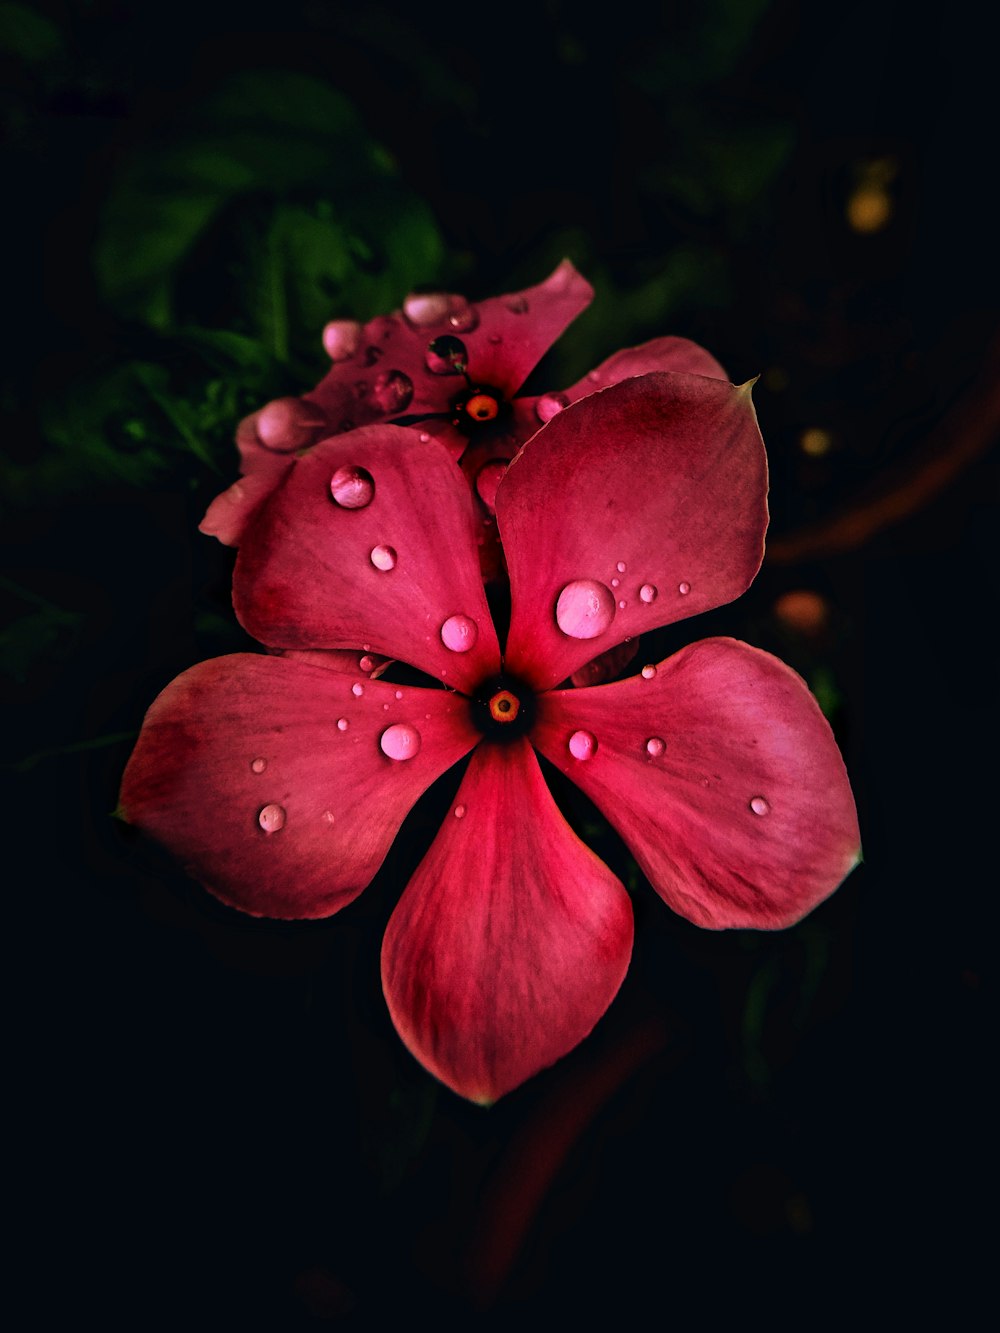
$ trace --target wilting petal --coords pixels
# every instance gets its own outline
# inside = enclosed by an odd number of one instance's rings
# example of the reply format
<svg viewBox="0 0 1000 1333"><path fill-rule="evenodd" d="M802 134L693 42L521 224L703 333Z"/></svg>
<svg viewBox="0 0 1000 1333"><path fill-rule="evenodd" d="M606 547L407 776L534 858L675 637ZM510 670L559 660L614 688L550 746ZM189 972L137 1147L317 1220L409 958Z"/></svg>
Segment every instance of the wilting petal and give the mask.
<svg viewBox="0 0 1000 1333"><path fill-rule="evenodd" d="M859 833L855 806L844 765L828 724L801 678L775 657L731 639L709 639L686 648L657 666L654 674L596 688L556 692L541 696L533 743L592 799L623 837L653 886L676 912L702 927L782 928L796 922L833 891L859 860ZM567 744L577 730L588 731L597 743L587 759L575 760Z"/></svg>
<svg viewBox="0 0 1000 1333"><path fill-rule="evenodd" d="M767 519L765 455L748 386L739 389L719 380L683 374L657 373L626 380L566 408L533 437L509 467L497 494L497 515L511 580L512 620L506 655L510 671L543 690L566 678L593 657L630 637L728 602L746 590L760 565Z"/></svg>
<svg viewBox="0 0 1000 1333"><path fill-rule="evenodd" d="M657 372L667 372L693 374L728 381L729 377L716 359L697 343L681 337L667 336L654 339L637 347L624 349L612 355L566 391L565 396L571 402L632 377Z"/></svg>
<svg viewBox="0 0 1000 1333"><path fill-rule="evenodd" d="M377 871L403 819L424 790L477 742L465 700L448 691L406 688L399 692L391 685L283 658L241 654L203 662L176 678L153 702L123 779L120 803L124 817L168 847L215 896L246 913L281 918L311 918L331 915L356 897ZM385 748L410 756L399 760L389 757ZM387 740L384 734L389 727L402 728Z"/></svg>
<svg viewBox="0 0 1000 1333"><path fill-rule="evenodd" d="M467 689L499 669L499 651L479 572L473 506L463 475L439 445L420 442L416 432L395 425L366 428L324 441L301 459L246 532L235 568L233 594L236 613L249 632L269 646L287 648L353 648L402 660L459 689Z"/></svg>
<svg viewBox="0 0 1000 1333"><path fill-rule="evenodd" d="M483 744L474 754L449 816L393 913L382 949L383 987L395 1026L411 1052L436 1076L463 1096L478 1102L491 1102L569 1051L589 1033L615 996L628 967L633 933L631 906L623 887L603 863L578 840L556 808L528 742L522 740L505 747Z"/></svg>

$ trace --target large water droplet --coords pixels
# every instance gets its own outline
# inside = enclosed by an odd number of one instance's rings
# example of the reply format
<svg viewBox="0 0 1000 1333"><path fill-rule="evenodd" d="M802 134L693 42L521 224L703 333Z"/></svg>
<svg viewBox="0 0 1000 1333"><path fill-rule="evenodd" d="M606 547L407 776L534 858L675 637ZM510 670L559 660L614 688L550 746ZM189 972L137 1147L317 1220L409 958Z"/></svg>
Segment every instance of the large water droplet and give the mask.
<svg viewBox="0 0 1000 1333"><path fill-rule="evenodd" d="M480 320L478 310L462 296L453 293L450 297L450 312L448 316L448 324L458 332L471 332L478 327Z"/></svg>
<svg viewBox="0 0 1000 1333"><path fill-rule="evenodd" d="M764 816L770 813L770 804L764 796L754 796L749 803L749 808L755 815Z"/></svg>
<svg viewBox="0 0 1000 1333"><path fill-rule="evenodd" d="M457 804L454 809L454 816L459 819L463 819L467 811L465 804Z"/></svg>
<svg viewBox="0 0 1000 1333"><path fill-rule="evenodd" d="M648 754L652 757L659 757L664 753L666 746L664 740L656 735L647 739L645 743L645 748Z"/></svg>
<svg viewBox="0 0 1000 1333"><path fill-rule="evenodd" d="M263 807L259 813L258 818L259 825L265 833L270 834L278 831L283 828L286 820L286 812L282 806L272 803Z"/></svg>
<svg viewBox="0 0 1000 1333"><path fill-rule="evenodd" d="M327 323L323 330L322 340L325 351L332 361L339 362L349 359L355 355L360 345L363 330L361 324L353 320L337 320Z"/></svg>
<svg viewBox="0 0 1000 1333"><path fill-rule="evenodd" d="M691 590L691 584L685 581L680 583L678 586L678 591L680 595L685 596L689 594Z"/></svg>
<svg viewBox="0 0 1000 1333"><path fill-rule="evenodd" d="M656 665L648 664L641 669L641 675L643 679L654 679L657 673Z"/></svg>
<svg viewBox="0 0 1000 1333"><path fill-rule="evenodd" d="M352 694L356 697L361 697L364 693L364 688L362 684L356 681L351 688Z"/></svg>
<svg viewBox="0 0 1000 1333"><path fill-rule="evenodd" d="M459 339L451 335L443 335L430 342L425 354L425 364L432 373L439 375L460 375L467 365L467 351L464 343Z"/></svg>
<svg viewBox="0 0 1000 1333"><path fill-rule="evenodd" d="M644 603L649 604L656 600L658 594L658 590L655 585L646 583L642 585L639 591L640 600Z"/></svg>
<svg viewBox="0 0 1000 1333"><path fill-rule="evenodd" d="M316 429L323 422L323 415L318 409L294 397L285 397L268 402L258 413L255 425L256 434L262 446L270 451L287 453L304 446L313 439Z"/></svg>
<svg viewBox="0 0 1000 1333"><path fill-rule="evenodd" d="M614 618L616 609L613 594L604 584L594 580L576 580L566 585L559 594L556 605L555 613L558 626L567 636L579 639L592 639L606 632Z"/></svg>
<svg viewBox="0 0 1000 1333"><path fill-rule="evenodd" d="M507 469L507 461L500 459L495 459L487 462L479 471L476 477L476 488L481 500L491 513L495 513L496 496L499 485L504 476Z"/></svg>
<svg viewBox="0 0 1000 1333"><path fill-rule="evenodd" d="M330 481L330 489L333 500L340 507L352 510L364 508L371 503L375 492L375 484L372 475L364 468L353 465L344 465L336 470Z"/></svg>
<svg viewBox="0 0 1000 1333"><path fill-rule="evenodd" d="M535 406L536 415L542 423L546 423L561 412L569 403L568 395L561 392L553 392L544 394L537 399Z"/></svg>
<svg viewBox="0 0 1000 1333"><path fill-rule="evenodd" d="M597 750L597 742L593 734L585 730L578 730L571 735L568 742L568 748L572 756L578 760L589 760Z"/></svg>
<svg viewBox="0 0 1000 1333"><path fill-rule="evenodd" d="M446 647L452 651L462 653L469 651L475 646L478 636L478 628L476 622L468 616L462 615L453 615L444 622L440 632L442 641Z"/></svg>
<svg viewBox="0 0 1000 1333"><path fill-rule="evenodd" d="M253 759L250 765L252 772L259 774L265 771L267 765L266 761L263 757L259 757Z"/></svg>
<svg viewBox="0 0 1000 1333"><path fill-rule="evenodd" d="M379 374L372 387L372 398L381 410L390 415L397 415L405 410L413 398L414 386L409 376L398 370L389 370Z"/></svg>
<svg viewBox="0 0 1000 1333"><path fill-rule="evenodd" d="M400 723L389 726L380 736L380 747L385 755L391 759L398 761L408 760L417 755L421 747L421 736L415 727L407 723Z"/></svg>
<svg viewBox="0 0 1000 1333"><path fill-rule="evenodd" d="M339 731L343 732L347 730L349 726L349 720L345 717L340 717L337 721L337 727Z"/></svg>
<svg viewBox="0 0 1000 1333"><path fill-rule="evenodd" d="M381 544L372 549L370 556L370 561L375 568L381 571L390 571L395 567L397 560L397 552L392 546Z"/></svg>
<svg viewBox="0 0 1000 1333"><path fill-rule="evenodd" d="M402 308L404 316L409 323L416 327L426 327L443 321L449 313L449 297L447 293L411 293L404 299Z"/></svg>
<svg viewBox="0 0 1000 1333"><path fill-rule="evenodd" d="M529 306L527 299L522 294L514 294L504 298L504 304L508 311L517 315L527 313Z"/></svg>

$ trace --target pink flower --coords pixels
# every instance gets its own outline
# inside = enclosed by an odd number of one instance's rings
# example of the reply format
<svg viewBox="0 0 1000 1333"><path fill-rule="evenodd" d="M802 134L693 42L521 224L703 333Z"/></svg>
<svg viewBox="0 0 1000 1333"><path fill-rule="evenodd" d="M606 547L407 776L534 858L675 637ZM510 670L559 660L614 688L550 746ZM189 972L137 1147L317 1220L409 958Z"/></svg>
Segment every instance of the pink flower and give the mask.
<svg viewBox="0 0 1000 1333"><path fill-rule="evenodd" d="M401 426L372 424L322 441L296 462L244 530L234 576L234 604L243 626L281 656L234 655L197 665L170 684L153 704L123 780L124 816L170 847L213 894L246 913L283 918L328 917L369 884L412 804L446 769L471 756L451 811L393 911L382 950L382 986L402 1041L428 1070L465 1098L489 1103L568 1052L589 1033L616 994L629 964L633 931L630 897L615 876L571 831L548 792L536 751L576 782L618 830L652 885L674 911L703 927L781 928L797 921L835 889L859 858L859 833L850 785L829 727L801 679L774 657L731 639L703 640L621 682L590 688L558 688L594 655L645 632L728 602L746 589L760 565L766 521L766 460L748 389L696 374L656 372L619 382L560 411L522 449L499 482L494 506L510 575L511 619L504 649L492 620L477 559L478 518L450 451ZM361 652L397 659L428 674L428 688L370 680L360 667Z"/></svg>
<svg viewBox="0 0 1000 1333"><path fill-rule="evenodd" d="M571 402L628 377L658 370L682 371L726 379L724 370L707 351L682 338L664 337L614 355L565 392L516 397L518 390L552 344L592 298L593 290L567 259L541 285L472 304L463 297L446 293L412 294L405 299L402 310L363 325L353 320L333 320L324 331L324 346L333 363L327 375L306 395L275 400L242 421L237 432L242 478L212 502L200 529L230 545L238 545L247 523L296 458L323 438L377 422L403 419L425 437L438 439L463 466L486 513L491 513L497 470L490 463L509 460L538 427ZM485 551L484 569L494 573L496 552Z"/></svg>

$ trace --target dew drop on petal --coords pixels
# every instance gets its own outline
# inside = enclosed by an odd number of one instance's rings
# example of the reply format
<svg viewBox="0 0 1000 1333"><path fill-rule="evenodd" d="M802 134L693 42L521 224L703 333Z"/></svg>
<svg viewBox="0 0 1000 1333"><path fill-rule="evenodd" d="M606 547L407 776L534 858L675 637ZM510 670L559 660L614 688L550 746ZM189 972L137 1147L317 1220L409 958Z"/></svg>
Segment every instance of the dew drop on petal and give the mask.
<svg viewBox="0 0 1000 1333"><path fill-rule="evenodd" d="M333 500L339 507L352 510L368 507L374 497L375 485L373 477L366 469L353 465L344 465L336 470L330 481L330 489Z"/></svg>
<svg viewBox="0 0 1000 1333"><path fill-rule="evenodd" d="M456 337L449 335L444 335L434 339L428 346L425 355L425 364L431 373L439 375L459 375L467 363L467 351L464 343Z"/></svg>
<svg viewBox="0 0 1000 1333"><path fill-rule="evenodd" d="M505 298L504 304L509 312L516 314L522 314L527 313L529 306L527 299L521 294L515 294Z"/></svg>
<svg viewBox="0 0 1000 1333"><path fill-rule="evenodd" d="M466 806L463 804L457 804L454 809L454 814L456 818L460 819L464 818L466 811Z"/></svg>
<svg viewBox="0 0 1000 1333"><path fill-rule="evenodd" d="M421 746L421 735L415 727L406 723L399 723L390 726L381 734L379 744L384 754L391 759L398 761L410 760L419 753Z"/></svg>
<svg viewBox="0 0 1000 1333"><path fill-rule="evenodd" d="M471 332L478 327L480 320L478 310L461 295L452 294L449 299L451 308L448 317L448 324L458 332Z"/></svg>
<svg viewBox="0 0 1000 1333"><path fill-rule="evenodd" d="M610 580L610 584L612 588L617 588L620 584L620 578L614 577Z"/></svg>
<svg viewBox="0 0 1000 1333"><path fill-rule="evenodd" d="M643 679L651 679L655 678L657 671L656 665L648 664L641 669L641 675Z"/></svg>
<svg viewBox="0 0 1000 1333"><path fill-rule="evenodd" d="M397 554L392 546L381 544L373 548L370 554L371 564L377 569L384 572L392 570L396 566Z"/></svg>
<svg viewBox="0 0 1000 1333"><path fill-rule="evenodd" d="M564 587L558 597L555 610L556 622L561 631L569 637L580 639L591 639L603 634L610 627L615 615L615 600L610 590L603 584L594 580L575 580Z"/></svg>
<svg viewBox="0 0 1000 1333"><path fill-rule="evenodd" d="M491 513L495 512L495 505L497 490L507 468L507 461L499 459L487 461L479 471L475 481L477 493L485 506L489 509Z"/></svg>
<svg viewBox="0 0 1000 1333"><path fill-rule="evenodd" d="M266 766L266 761L263 757L259 757L253 759L250 765L252 772L259 774L265 770Z"/></svg>
<svg viewBox="0 0 1000 1333"><path fill-rule="evenodd" d="M569 402L568 396L561 392L552 392L541 395L535 403L535 414L542 423L548 422L566 407Z"/></svg>
<svg viewBox="0 0 1000 1333"><path fill-rule="evenodd" d="M626 600L622 599L623 600L619 600L618 605L619 609L623 610L626 608L627 604Z"/></svg>
<svg viewBox="0 0 1000 1333"><path fill-rule="evenodd" d="M322 337L323 347L332 361L337 362L347 360L354 356L359 348L363 330L361 324L353 320L337 320L327 323L323 330Z"/></svg>
<svg viewBox="0 0 1000 1333"><path fill-rule="evenodd" d="M388 711L390 706L388 702L384 702L382 705L383 711Z"/></svg>
<svg viewBox="0 0 1000 1333"><path fill-rule="evenodd" d="M335 817L331 810L326 809L322 814L322 818L327 824L332 825L335 821Z"/></svg>
<svg viewBox="0 0 1000 1333"><path fill-rule="evenodd" d="M281 830L284 826L286 819L286 812L282 806L272 803L263 807L258 816L258 824L265 833L270 834Z"/></svg>
<svg viewBox="0 0 1000 1333"><path fill-rule="evenodd" d="M755 815L764 816L770 813L770 803L762 796L754 796L749 803L749 808Z"/></svg>
<svg viewBox="0 0 1000 1333"><path fill-rule="evenodd" d="M645 743L645 748L648 754L652 757L659 757L664 753L666 746L664 740L656 735L647 739Z"/></svg>
<svg viewBox="0 0 1000 1333"><path fill-rule="evenodd" d="M361 697L364 693L364 686L360 683L356 682L351 686L352 694L356 697Z"/></svg>
<svg viewBox="0 0 1000 1333"><path fill-rule="evenodd" d="M381 373L376 379L372 387L371 396L373 400L382 411L389 415L396 415L404 411L413 398L414 386L409 376L398 370L390 370Z"/></svg>
<svg viewBox="0 0 1000 1333"><path fill-rule="evenodd" d="M620 574L625 572L627 567L625 562L619 561L616 565L617 572Z"/></svg>
<svg viewBox="0 0 1000 1333"><path fill-rule="evenodd" d="M658 594L658 590L655 585L646 583L641 586L639 592L640 600L644 603L649 604L656 600Z"/></svg>
<svg viewBox="0 0 1000 1333"><path fill-rule="evenodd" d="M476 622L468 616L462 615L453 615L443 623L440 633L442 641L447 648L454 652L464 653L470 650L475 646L478 636L478 628Z"/></svg>
<svg viewBox="0 0 1000 1333"><path fill-rule="evenodd" d="M268 402L257 414L255 429L259 441L264 448L272 451L286 453L301 447L313 438L316 426L321 424L321 417L317 410L296 397L285 397Z"/></svg>
<svg viewBox="0 0 1000 1333"><path fill-rule="evenodd" d="M363 672L368 673L375 669L375 663L374 659L367 655L363 655L359 661L359 667Z"/></svg>
<svg viewBox="0 0 1000 1333"><path fill-rule="evenodd" d="M679 583L678 588L679 595L685 596L690 593L691 586L687 581Z"/></svg>
<svg viewBox="0 0 1000 1333"><path fill-rule="evenodd" d="M492 333L488 335L487 341L492 345L496 346L502 344L502 336L496 333Z"/></svg>
<svg viewBox="0 0 1000 1333"><path fill-rule="evenodd" d="M394 696L396 700L402 700L403 696L402 690L395 690Z"/></svg>
<svg viewBox="0 0 1000 1333"><path fill-rule="evenodd" d="M349 726L349 720L345 717L340 717L337 721L337 727L339 731L343 732L347 730Z"/></svg>
<svg viewBox="0 0 1000 1333"><path fill-rule="evenodd" d="M449 313L449 297L447 293L411 293L404 299L402 308L404 316L409 323L416 327L426 327L443 321Z"/></svg>
<svg viewBox="0 0 1000 1333"><path fill-rule="evenodd" d="M578 760L589 760L597 750L597 742L593 734L585 730L578 730L571 735L568 742L568 747L572 756Z"/></svg>

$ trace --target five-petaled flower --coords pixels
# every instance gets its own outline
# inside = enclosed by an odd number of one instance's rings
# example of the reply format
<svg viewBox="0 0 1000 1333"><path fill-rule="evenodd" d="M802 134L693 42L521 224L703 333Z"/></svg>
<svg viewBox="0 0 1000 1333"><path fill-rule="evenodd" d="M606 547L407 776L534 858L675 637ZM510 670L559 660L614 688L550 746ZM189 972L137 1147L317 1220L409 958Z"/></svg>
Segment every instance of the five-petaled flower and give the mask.
<svg viewBox="0 0 1000 1333"><path fill-rule="evenodd" d="M247 913L280 918L324 918L347 904L370 882L415 800L445 771L471 755L450 812L391 915L382 950L383 987L396 1030L425 1068L467 1099L491 1102L569 1051L591 1031L625 978L633 939L631 901L619 880L572 832L547 789L536 751L576 782L623 837L653 887L677 913L701 926L779 928L796 922L834 889L859 859L858 825L847 774L827 722L801 679L774 657L731 639L705 639L616 683L586 688L560 687L592 658L645 632L728 602L746 589L760 565L766 521L766 460L748 388L731 386L705 352L701 372L653 369L563 405L517 452L490 498L511 584L510 626L502 644L486 599L479 559L482 520L452 451L413 426L362 423L321 440L284 467L240 522L233 602L242 624L277 655L241 654L199 664L170 684L153 704L122 783L122 813L172 849L214 895ZM368 654L399 660L427 674L427 687L371 679ZM470 387L515 388L539 350L536 340L507 376L478 374Z"/></svg>

